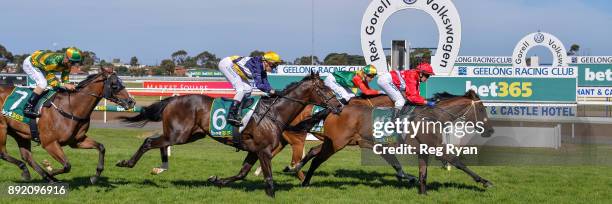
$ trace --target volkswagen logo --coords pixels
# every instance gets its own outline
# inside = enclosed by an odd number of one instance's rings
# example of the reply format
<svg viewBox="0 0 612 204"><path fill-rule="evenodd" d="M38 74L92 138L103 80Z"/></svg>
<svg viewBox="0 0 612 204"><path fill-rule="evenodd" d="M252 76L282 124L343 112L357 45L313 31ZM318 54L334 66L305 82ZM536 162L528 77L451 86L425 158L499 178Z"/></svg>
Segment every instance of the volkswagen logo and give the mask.
<svg viewBox="0 0 612 204"><path fill-rule="evenodd" d="M417 3L415 2L418 0L403 0L405 3L410 5L411 4Z"/></svg>
<svg viewBox="0 0 612 204"><path fill-rule="evenodd" d="M534 39L536 43L540 43L544 42L545 37L544 34L540 33L536 33L538 34L535 34Z"/></svg>

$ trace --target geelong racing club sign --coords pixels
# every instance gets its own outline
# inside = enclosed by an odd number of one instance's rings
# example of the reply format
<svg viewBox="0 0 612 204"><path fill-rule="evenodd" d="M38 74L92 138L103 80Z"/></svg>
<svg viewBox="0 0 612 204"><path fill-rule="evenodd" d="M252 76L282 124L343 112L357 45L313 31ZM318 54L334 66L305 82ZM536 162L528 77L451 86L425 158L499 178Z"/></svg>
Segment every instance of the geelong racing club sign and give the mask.
<svg viewBox="0 0 612 204"><path fill-rule="evenodd" d="M565 48L562 42L558 38L551 34L543 32L536 32L528 35L519 41L514 50L512 57L512 62L514 67L527 67L526 60L528 51L532 48L536 46L543 46L548 48L552 52L553 58L553 67L563 67L568 66L570 60L568 56Z"/></svg>
<svg viewBox="0 0 612 204"><path fill-rule="evenodd" d="M434 56L432 56L431 64L435 72L439 74L449 73L453 66L458 55L461 41L461 24L460 17L456 8L451 0L375 0L370 3L363 16L361 27L361 40L362 48L366 62L375 66L382 72L388 72L386 56L383 50L382 39L382 32L385 21L395 12L406 9L414 9L421 10L429 14L434 20L438 28L439 37L438 48Z"/></svg>

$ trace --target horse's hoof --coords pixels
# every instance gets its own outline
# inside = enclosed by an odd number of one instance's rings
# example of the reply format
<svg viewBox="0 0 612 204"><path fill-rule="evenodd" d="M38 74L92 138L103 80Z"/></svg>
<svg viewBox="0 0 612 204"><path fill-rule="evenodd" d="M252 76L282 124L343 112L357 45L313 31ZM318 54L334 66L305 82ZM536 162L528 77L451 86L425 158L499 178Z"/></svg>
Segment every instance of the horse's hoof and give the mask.
<svg viewBox="0 0 612 204"><path fill-rule="evenodd" d="M118 161L116 164L117 167L122 167L131 168L131 167L126 160L120 160L122 161Z"/></svg>
<svg viewBox="0 0 612 204"><path fill-rule="evenodd" d="M157 168L153 168L151 171L151 174L154 175L158 175L164 172L165 171L167 171L167 169L159 167L155 167Z"/></svg>
<svg viewBox="0 0 612 204"><path fill-rule="evenodd" d="M90 180L91 184L96 184L98 180L98 177L97 176L94 176L90 177Z"/></svg>
<svg viewBox="0 0 612 204"><path fill-rule="evenodd" d="M208 178L208 181L218 187L221 187L225 185L225 182L221 179L220 179L216 176L212 176Z"/></svg>
<svg viewBox="0 0 612 204"><path fill-rule="evenodd" d="M286 166L282 171L282 172L287 173L291 173L292 169L288 166Z"/></svg>
<svg viewBox="0 0 612 204"><path fill-rule="evenodd" d="M310 185L310 183L308 182L302 182L301 185L303 187L309 187Z"/></svg>
<svg viewBox="0 0 612 204"><path fill-rule="evenodd" d="M417 182L418 181L417 177L410 175L402 174L404 175L396 175L397 180L400 182L407 182L409 184L413 184Z"/></svg>
<svg viewBox="0 0 612 204"><path fill-rule="evenodd" d="M483 186L486 188L490 188L494 186L492 182L484 180L486 181L483 182Z"/></svg>
<svg viewBox="0 0 612 204"><path fill-rule="evenodd" d="M24 171L21 175L23 181L29 181L31 180L31 176L29 172L28 171Z"/></svg>
<svg viewBox="0 0 612 204"><path fill-rule="evenodd" d="M266 190L266 193L269 197L274 198L275 197L275 193L274 190Z"/></svg>

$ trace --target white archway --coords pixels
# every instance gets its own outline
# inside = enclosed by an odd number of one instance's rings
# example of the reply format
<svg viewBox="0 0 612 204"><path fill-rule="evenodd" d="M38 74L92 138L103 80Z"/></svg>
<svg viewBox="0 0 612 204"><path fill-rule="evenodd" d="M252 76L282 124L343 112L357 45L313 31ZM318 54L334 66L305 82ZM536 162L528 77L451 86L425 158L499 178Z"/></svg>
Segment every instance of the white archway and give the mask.
<svg viewBox="0 0 612 204"><path fill-rule="evenodd" d="M361 27L361 38L362 50L367 64L372 64L377 67L382 72L388 72L387 62L382 44L382 31L385 21L395 12L406 9L414 9L421 10L427 13L435 20L439 34L437 50L431 61L432 66L437 74L446 74L450 72L459 53L461 41L461 24L460 17L456 8L451 0L375 0L370 3L363 16Z"/></svg>
<svg viewBox="0 0 612 204"><path fill-rule="evenodd" d="M532 33L522 38L516 46L513 52L512 59L513 67L527 67L526 60L528 51L534 47L539 46L543 46L548 48L551 52L553 56L553 66L560 67L568 66L570 62L567 52L562 42L558 38L551 34L543 32L535 32L537 33Z"/></svg>

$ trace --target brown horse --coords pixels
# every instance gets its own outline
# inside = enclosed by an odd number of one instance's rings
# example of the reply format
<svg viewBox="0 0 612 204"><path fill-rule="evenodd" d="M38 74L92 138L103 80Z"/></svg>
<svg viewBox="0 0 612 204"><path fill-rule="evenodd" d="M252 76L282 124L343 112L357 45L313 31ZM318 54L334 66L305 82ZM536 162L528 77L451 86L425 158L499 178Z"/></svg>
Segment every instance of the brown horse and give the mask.
<svg viewBox="0 0 612 204"><path fill-rule="evenodd" d="M283 171L288 172L292 172L295 166L303 157L303 151L306 139L307 133L308 132L287 130L283 132L283 140L281 140L281 145L273 151L273 156L274 156L281 152L287 144L291 144L292 154L292 158L291 165L286 167ZM379 95L373 96L354 97L349 101L349 105L359 105L371 107L394 107L394 102L386 95ZM397 159L394 155L381 155L385 161L391 165L396 172L396 176L399 181L415 182L417 178L404 172L402 167ZM292 121L290 125L294 126L307 119L312 118L312 109L315 107L311 105L307 107ZM297 171L298 178L302 181L304 180L304 173L301 171ZM312 134L320 140L324 140L324 136L319 135L317 132ZM321 149L321 145L312 148L317 152ZM357 145L356 141L352 141L349 145ZM258 168L255 175L257 175L260 169ZM331 124L329 125L333 126L336 124Z"/></svg>
<svg viewBox="0 0 612 204"><path fill-rule="evenodd" d="M86 135L90 124L90 116L98 102L103 98L110 100L127 109L131 108L136 104L125 89L121 81L111 69L104 69L100 74L91 75L85 80L79 83L75 92L58 92L52 102L52 106L41 110L41 115L38 123L41 145L53 158L62 164L63 168L47 172L36 163L31 152L31 138L29 125L4 117L0 117L0 158L16 165L23 171L21 175L24 180L31 180L30 175L25 163L9 155L6 150L7 134L14 138L19 146L21 157L26 162L47 181L54 182L58 180L54 177L59 174L68 173L71 169L71 165L61 147L67 145L73 148L88 149L97 149L100 154L95 176L90 178L91 183L96 183L104 168L104 160L105 150L104 146ZM10 86L0 86L0 105L4 103L15 87Z"/></svg>
<svg viewBox="0 0 612 204"><path fill-rule="evenodd" d="M267 196L275 197L271 166L272 152L280 143L282 130L309 104L315 104L330 108L337 113L341 105L330 89L325 86L317 73L312 73L300 81L291 84L277 96L269 98L263 97L258 104L251 120L247 123L241 136L240 148L248 152L241 169L237 175L226 178L210 177L209 181L220 187L245 178L255 162L259 160L264 172ZM151 149L159 148L162 156L162 163L167 163L167 146L189 143L202 138L209 134L210 109L214 99L203 95L188 95L169 98L145 108L138 116L122 118L126 122L145 124L148 121L163 121L163 135L147 138L130 160L124 160L117 163L118 167L133 167L144 153ZM232 144L232 138L226 138L212 137L216 140L226 144Z"/></svg>
<svg viewBox="0 0 612 204"><path fill-rule="evenodd" d="M319 148L313 147L308 153L295 167L293 171L299 171L309 160L314 159L302 184L304 186L308 186L315 170L325 161L335 153L352 143L357 143L360 147L372 149L373 145L372 137L373 133L371 118L372 108L364 106L350 105L345 107L339 115L333 114L329 114L326 119L324 126L323 143ZM414 110L411 119L413 121L424 119L440 121L442 123L461 120L476 122L478 121L483 122L484 129L483 136L488 137L494 132L488 120L484 106L475 92L470 90L463 96L456 96L444 93L436 95L435 99L442 101L435 108L421 107ZM437 157L437 159L447 162L468 174L477 182L482 183L485 187L492 186L491 182L479 176L468 168L454 155L445 155ZM416 134L415 139L407 139L408 144L426 144L430 147L436 147L443 146L440 134ZM419 193L426 193L426 181L427 173L428 155L419 155ZM304 126L312 128L312 124Z"/></svg>

